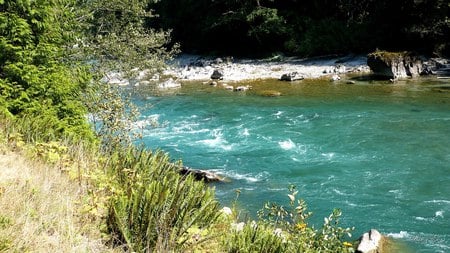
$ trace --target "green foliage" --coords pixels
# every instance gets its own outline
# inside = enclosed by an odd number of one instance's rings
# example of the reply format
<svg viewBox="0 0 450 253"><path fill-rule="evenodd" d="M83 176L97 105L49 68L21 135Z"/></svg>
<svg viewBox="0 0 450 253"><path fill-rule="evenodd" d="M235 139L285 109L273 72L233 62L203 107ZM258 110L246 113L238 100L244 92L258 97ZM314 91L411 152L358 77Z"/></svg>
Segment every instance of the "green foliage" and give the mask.
<svg viewBox="0 0 450 253"><path fill-rule="evenodd" d="M270 8L262 7L258 7L247 15L246 20L249 24L250 28L248 32L248 35L255 38L259 44L266 44L272 42L280 41L280 37L284 35L286 31L285 21L283 17L278 15L278 10Z"/></svg>
<svg viewBox="0 0 450 253"><path fill-rule="evenodd" d="M127 2L116 0L95 0L93 1L77 2L76 8L81 24L78 28L82 30L78 33L76 48L72 49L75 59L89 62L92 79L84 93L83 99L84 105L91 114L91 118L96 134L101 139L104 150L114 150L116 146L125 146L130 145L133 137L130 133L132 129L132 122L138 117L138 112L128 98L123 89L107 84L109 74L118 73L132 82L139 75L143 73L148 76L152 76L163 69L166 61L170 59L177 50L177 46L173 45L169 50L167 46L170 38L167 31L157 30L146 27L145 23L154 17L152 11L148 9L149 0L142 0Z"/></svg>
<svg viewBox="0 0 450 253"><path fill-rule="evenodd" d="M60 162L65 159L67 159L67 147L57 142L53 141L52 142L46 143L37 142L35 147L35 151L37 156L42 158L45 161L49 163L54 164L58 162Z"/></svg>
<svg viewBox="0 0 450 253"><path fill-rule="evenodd" d="M287 245L285 237L281 231L275 231L272 226L265 224L262 222L257 223L253 222L254 223L239 224L235 224L233 230L224 242L224 247L226 252L240 252L244 253L257 252L287 252Z"/></svg>
<svg viewBox="0 0 450 253"><path fill-rule="evenodd" d="M449 12L450 8L447 0L425 0L419 1L401 0L397 1L385 0L340 0L336 1L318 0L311 1L277 0L237 1L232 0L212 1L201 0L189 1L164 0L158 2L157 9L161 17L159 23L164 29L173 29L174 39L178 41L189 51L208 53L213 52L224 54L236 53L256 55L263 52L267 55L276 52L306 56L323 54L348 53L365 53L378 47L390 50L413 50L431 53L448 54L450 46L449 40L450 32Z"/></svg>
<svg viewBox="0 0 450 253"><path fill-rule="evenodd" d="M176 45L171 49L167 48L170 33L166 31L152 29L144 26L145 22L154 17L153 13L146 7L152 0L142 0L125 2L120 0L96 0L80 2L76 7L83 25L78 45L83 60L89 60L93 65L93 69L99 79L105 76L109 71L124 72L132 76L139 74L134 69L146 70L147 74L151 75L161 70L165 65L165 63L177 49Z"/></svg>
<svg viewBox="0 0 450 253"><path fill-rule="evenodd" d="M108 218L108 226L110 231L115 237L117 243L125 243L129 250L139 252L164 252L184 249L187 238L188 230L196 227L208 228L219 216L218 203L214 196L213 190L207 187L201 182L197 182L190 176L181 178L176 171L177 166L169 162L167 156L160 152L153 153L132 148L117 153L112 164L117 176L117 186L122 188L121 193L112 197Z"/></svg>
<svg viewBox="0 0 450 253"><path fill-rule="evenodd" d="M92 116L91 121L97 135L101 140L103 149L107 152L114 149L123 147L131 144L133 136L131 134L133 128L133 124L138 116L138 112L135 106L129 101L124 93L118 87L101 83L96 84L98 85L92 85L84 95L85 106L87 107Z"/></svg>
<svg viewBox="0 0 450 253"><path fill-rule="evenodd" d="M80 101L80 95L87 80L77 75L84 70L75 66L70 67L58 61L64 54L62 47L64 43L56 13L63 7L52 1L7 1L3 2L0 8L0 100L4 106L4 114L13 116L19 120L23 117L32 117L42 122L46 122L43 127L52 126L48 129L54 137L69 136L92 139L93 137L90 128L85 119L86 111Z"/></svg>
<svg viewBox="0 0 450 253"><path fill-rule="evenodd" d="M351 237L350 233L352 229L339 227L339 218L341 214L340 210L335 209L329 217L324 218L324 223L320 229L316 229L312 226L308 226L308 219L312 213L307 211L306 203L300 199L296 199L297 192L293 186L289 186L289 206L285 207L274 203L266 203L263 209L258 212L259 220L245 223L235 224L232 229L231 234L225 237L223 243L228 252L334 252L354 252L352 244L344 241L346 236Z"/></svg>
<svg viewBox="0 0 450 253"><path fill-rule="evenodd" d="M12 241L10 238L6 237L4 237L0 235L0 252L4 252L10 249L13 245L12 246ZM0 230L4 229L11 225L12 223L11 219L0 214ZM3 194L2 189L1 187L0 189L0 195L2 195Z"/></svg>
<svg viewBox="0 0 450 253"><path fill-rule="evenodd" d="M301 34L296 41L286 45L294 52L301 55L318 55L340 53L344 53L348 52L352 49L353 41L352 33L349 27L346 26L345 23L335 19L325 19L323 20L311 23L305 33Z"/></svg>

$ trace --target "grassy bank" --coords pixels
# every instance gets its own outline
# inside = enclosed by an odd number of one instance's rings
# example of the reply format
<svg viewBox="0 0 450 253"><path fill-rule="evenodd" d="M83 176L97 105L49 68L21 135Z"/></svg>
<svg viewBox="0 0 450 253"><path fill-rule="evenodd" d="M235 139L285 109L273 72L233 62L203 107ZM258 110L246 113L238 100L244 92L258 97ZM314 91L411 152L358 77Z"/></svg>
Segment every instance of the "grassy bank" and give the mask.
<svg viewBox="0 0 450 253"><path fill-rule="evenodd" d="M53 158L49 160L49 153L39 151L39 146L32 143L25 143L17 133L7 133L0 131L0 252L115 252L112 248L105 245L105 237L101 231L101 220L90 215L83 210L86 201L89 196L88 191L92 188L87 184L71 177L73 173L72 169L73 163L63 163L62 159Z"/></svg>

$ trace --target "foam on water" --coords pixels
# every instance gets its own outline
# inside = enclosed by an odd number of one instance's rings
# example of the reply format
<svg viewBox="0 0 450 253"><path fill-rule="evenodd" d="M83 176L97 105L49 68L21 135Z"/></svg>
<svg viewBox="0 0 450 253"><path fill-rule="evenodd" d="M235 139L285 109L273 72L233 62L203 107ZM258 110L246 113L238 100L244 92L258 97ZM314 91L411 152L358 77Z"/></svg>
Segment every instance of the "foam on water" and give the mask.
<svg viewBox="0 0 450 253"><path fill-rule="evenodd" d="M160 117L160 114L154 114L147 116L140 120L137 120L137 121L133 123L133 130L142 129L152 128L157 125Z"/></svg>
<svg viewBox="0 0 450 253"><path fill-rule="evenodd" d="M435 212L435 217L438 218L444 218L444 215L445 211L441 210Z"/></svg>
<svg viewBox="0 0 450 253"><path fill-rule="evenodd" d="M262 181L268 178L271 175L267 172L253 173L245 173L245 174L234 171L233 171L221 169L219 170L211 170L217 173L233 180L241 180L245 181L249 183L254 183Z"/></svg>
<svg viewBox="0 0 450 253"><path fill-rule="evenodd" d="M196 143L202 144L212 148L216 148L228 151L232 150L233 146L232 144L230 145L223 137L222 129L213 129L210 134L210 136L214 137L211 139L207 139L196 141Z"/></svg>
<svg viewBox="0 0 450 253"><path fill-rule="evenodd" d="M246 128L244 128L241 134L244 136L249 136L250 134L248 129Z"/></svg>
<svg viewBox="0 0 450 253"><path fill-rule="evenodd" d="M446 240L448 240L449 235L439 235L427 233L422 233L403 231L395 233L387 233L387 236L396 239L400 239L413 242L414 243L426 244L430 249L425 251L419 251L422 252L438 252L447 253L450 249L450 245L446 244Z"/></svg>
<svg viewBox="0 0 450 253"><path fill-rule="evenodd" d="M335 155L336 154L332 152L330 153L322 153L321 155L329 160L333 159Z"/></svg>
<svg viewBox="0 0 450 253"><path fill-rule="evenodd" d="M296 145L291 139L287 139L289 140L283 141L278 142L279 146L283 149L286 150L290 150L296 147Z"/></svg>
<svg viewBox="0 0 450 253"><path fill-rule="evenodd" d="M430 201L425 201L425 203L433 203L446 204L450 205L450 200L432 200Z"/></svg>
<svg viewBox="0 0 450 253"><path fill-rule="evenodd" d="M402 238L406 238L410 236L408 232L406 231L401 231L397 233L388 233L387 236L398 239Z"/></svg>

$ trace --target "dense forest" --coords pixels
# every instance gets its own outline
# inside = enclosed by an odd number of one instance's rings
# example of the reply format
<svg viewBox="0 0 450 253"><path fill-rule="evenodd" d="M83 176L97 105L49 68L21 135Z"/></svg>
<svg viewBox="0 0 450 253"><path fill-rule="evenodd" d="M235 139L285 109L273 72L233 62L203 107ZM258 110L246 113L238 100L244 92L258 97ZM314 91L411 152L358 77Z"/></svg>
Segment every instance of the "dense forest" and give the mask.
<svg viewBox="0 0 450 253"><path fill-rule="evenodd" d="M279 53L294 55L308 56L344 53L366 53L377 48L385 50L410 50L428 54L450 55L450 23L449 19L450 2L445 0L401 0L397 1L385 0L339 0L335 1L321 0L308 1L290 0L255 0L251 1L235 0L188 0L184 1L164 0L158 2L154 7L160 18L152 20L153 24L168 30L173 30L173 40L181 43L182 50L186 52L248 55L252 56Z"/></svg>

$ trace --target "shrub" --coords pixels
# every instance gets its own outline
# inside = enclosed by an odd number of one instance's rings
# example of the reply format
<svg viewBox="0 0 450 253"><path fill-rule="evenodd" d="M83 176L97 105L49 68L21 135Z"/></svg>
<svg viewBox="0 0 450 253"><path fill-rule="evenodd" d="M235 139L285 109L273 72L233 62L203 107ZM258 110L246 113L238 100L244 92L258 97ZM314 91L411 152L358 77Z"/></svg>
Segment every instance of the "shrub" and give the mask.
<svg viewBox="0 0 450 253"><path fill-rule="evenodd" d="M339 227L339 219L341 212L336 208L329 217L324 218L324 223L321 229L316 229L312 226L308 225L308 218L312 213L307 211L306 203L302 199L296 200L297 191L295 191L295 187L290 186L288 196L290 201L288 208L274 203L266 203L263 208L258 213L259 221L246 222L234 227L229 235L225 236L223 243L225 249L229 252L335 252L354 252L352 244L343 241L346 236L351 237L351 233L352 229Z"/></svg>

